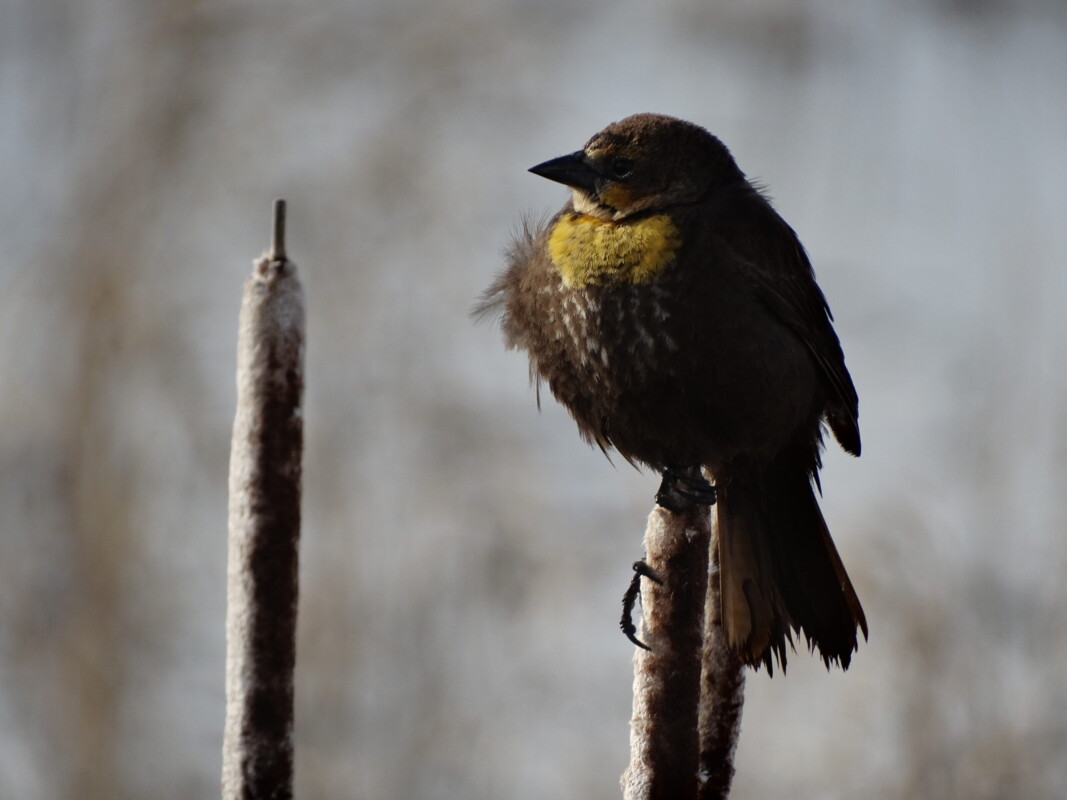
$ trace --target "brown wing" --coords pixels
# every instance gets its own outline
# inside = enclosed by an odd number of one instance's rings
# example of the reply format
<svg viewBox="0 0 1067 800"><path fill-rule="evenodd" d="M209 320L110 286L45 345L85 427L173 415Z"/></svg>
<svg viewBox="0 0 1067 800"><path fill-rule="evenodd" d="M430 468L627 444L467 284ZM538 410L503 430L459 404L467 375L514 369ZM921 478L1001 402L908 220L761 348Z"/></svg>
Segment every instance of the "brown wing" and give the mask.
<svg viewBox="0 0 1067 800"><path fill-rule="evenodd" d="M754 205L757 217L753 239L760 242L758 253L749 253L755 293L781 321L785 324L804 342L824 375L830 398L826 410L826 419L837 440L846 451L854 455L860 455L861 443L858 422L858 395L845 363L843 351L832 325L832 315L824 295L817 284L810 261L795 233L762 196L755 192L759 202Z"/></svg>

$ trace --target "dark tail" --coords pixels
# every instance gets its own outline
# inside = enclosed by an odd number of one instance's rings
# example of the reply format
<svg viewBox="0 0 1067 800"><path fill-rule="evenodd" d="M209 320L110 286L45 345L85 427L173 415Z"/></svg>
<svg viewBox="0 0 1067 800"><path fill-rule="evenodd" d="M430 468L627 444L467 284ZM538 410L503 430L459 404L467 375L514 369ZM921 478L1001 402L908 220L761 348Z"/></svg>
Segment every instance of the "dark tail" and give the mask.
<svg viewBox="0 0 1067 800"><path fill-rule="evenodd" d="M797 449L785 452L769 465L741 469L719 478L717 510L723 624L728 640L746 662L757 667L762 662L772 673L774 659L785 669L787 644L792 647L792 631L803 632L811 649L817 649L828 668L835 662L846 669L858 645L857 628L867 637L868 630L863 610L833 543L814 494L813 480L819 459Z"/></svg>

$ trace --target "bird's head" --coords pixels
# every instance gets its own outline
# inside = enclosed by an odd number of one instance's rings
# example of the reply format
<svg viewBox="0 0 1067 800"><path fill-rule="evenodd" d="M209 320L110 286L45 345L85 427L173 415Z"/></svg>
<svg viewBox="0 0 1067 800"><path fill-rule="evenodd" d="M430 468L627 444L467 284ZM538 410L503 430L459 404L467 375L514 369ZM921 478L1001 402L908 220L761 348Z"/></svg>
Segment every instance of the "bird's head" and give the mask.
<svg viewBox="0 0 1067 800"><path fill-rule="evenodd" d="M637 114L611 124L592 137L581 150L534 166L530 172L572 187L575 211L603 219L619 221L644 212L653 212L700 200L714 187L745 179L732 156L720 140L699 126L665 115Z"/></svg>

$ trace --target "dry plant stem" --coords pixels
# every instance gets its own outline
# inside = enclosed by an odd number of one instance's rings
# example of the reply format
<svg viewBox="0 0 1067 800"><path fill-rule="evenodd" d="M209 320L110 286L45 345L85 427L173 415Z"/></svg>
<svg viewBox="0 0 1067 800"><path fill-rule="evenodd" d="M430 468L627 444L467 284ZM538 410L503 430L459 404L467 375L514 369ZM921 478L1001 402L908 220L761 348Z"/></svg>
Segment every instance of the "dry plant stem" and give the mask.
<svg viewBox="0 0 1067 800"><path fill-rule="evenodd" d="M719 588L717 530L713 529L710 551L709 589L707 593L699 715L699 731L700 753L699 775L700 781L698 796L700 800L719 800L728 796L734 774L733 762L740 730L744 693L744 665L727 643L721 620L721 594Z"/></svg>
<svg viewBox="0 0 1067 800"><path fill-rule="evenodd" d="M634 657L634 694L630 741L631 761L621 780L625 800L690 800L697 797L699 752L697 729L710 535L709 508L698 505L684 513L672 513L658 506L650 513L645 535L646 562L663 581L662 586L646 579L642 588L643 624L641 637L651 650L636 649Z"/></svg>
<svg viewBox="0 0 1067 800"><path fill-rule="evenodd" d="M303 427L302 410L305 313L303 292L294 266L284 258L284 200L276 205L274 245L269 253L258 260L245 285L239 323L237 383L238 396L232 443L229 482L229 546L227 614L226 711L221 792L225 800L293 797L293 688L298 587L298 555Z"/></svg>

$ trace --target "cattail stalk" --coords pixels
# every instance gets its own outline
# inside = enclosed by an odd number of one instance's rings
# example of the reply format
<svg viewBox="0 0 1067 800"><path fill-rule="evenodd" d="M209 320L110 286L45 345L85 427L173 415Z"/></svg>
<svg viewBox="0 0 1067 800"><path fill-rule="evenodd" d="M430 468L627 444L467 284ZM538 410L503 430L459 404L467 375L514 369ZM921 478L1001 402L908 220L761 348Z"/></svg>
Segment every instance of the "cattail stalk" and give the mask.
<svg viewBox="0 0 1067 800"><path fill-rule="evenodd" d="M293 709L303 427L302 412L305 313L303 292L293 264L286 259L284 240L285 203L276 202L273 248L256 262L244 288L239 324L237 371L237 407L232 440L229 482L229 550L227 604L226 714L223 752L222 795L225 800L289 799L293 796Z"/></svg>
<svg viewBox="0 0 1067 800"><path fill-rule="evenodd" d="M717 525L712 530L710 553L709 586L705 611L705 624L699 714L699 800L724 800L728 796L734 774L734 757L739 736L744 696L744 664L728 645L721 621L721 593L719 589L719 565L717 541Z"/></svg>
<svg viewBox="0 0 1067 800"><path fill-rule="evenodd" d="M644 541L647 565L662 583L646 580L641 590L643 621L641 635L649 650L637 648L634 657L634 694L631 727L631 761L621 780L625 800L693 800L697 797L699 757L698 717L710 535L708 507L694 504L689 511L673 513L657 505L648 518Z"/></svg>

